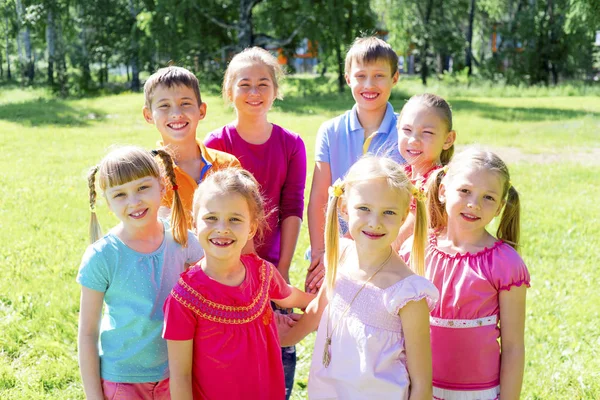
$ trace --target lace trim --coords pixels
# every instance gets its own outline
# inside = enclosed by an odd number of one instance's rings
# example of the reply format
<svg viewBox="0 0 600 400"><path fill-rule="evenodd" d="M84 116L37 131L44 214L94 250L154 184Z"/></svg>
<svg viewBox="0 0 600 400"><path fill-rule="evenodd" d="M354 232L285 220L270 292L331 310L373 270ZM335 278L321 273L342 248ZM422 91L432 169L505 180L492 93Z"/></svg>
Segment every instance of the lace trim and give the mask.
<svg viewBox="0 0 600 400"><path fill-rule="evenodd" d="M435 233L430 235L429 239L429 243L431 246L433 251L441 256L445 258L454 259L471 258L475 258L491 252L495 250L500 246L504 244L503 240L498 240L490 247L486 247L482 250L478 252L474 253L467 252L463 253L449 254L437 248L437 237Z"/></svg>
<svg viewBox="0 0 600 400"><path fill-rule="evenodd" d="M501 286L498 290L498 291L507 290L505 291L510 291L511 287L520 287L524 285L528 288L531 286L530 283L530 281L526 280L522 280L520 281L514 282L507 285Z"/></svg>
<svg viewBox="0 0 600 400"><path fill-rule="evenodd" d="M491 316L482 318L474 319L445 319L433 317L430 317L430 325L435 326L458 329L465 328L481 327L482 326L497 325L498 319L498 315L493 315Z"/></svg>

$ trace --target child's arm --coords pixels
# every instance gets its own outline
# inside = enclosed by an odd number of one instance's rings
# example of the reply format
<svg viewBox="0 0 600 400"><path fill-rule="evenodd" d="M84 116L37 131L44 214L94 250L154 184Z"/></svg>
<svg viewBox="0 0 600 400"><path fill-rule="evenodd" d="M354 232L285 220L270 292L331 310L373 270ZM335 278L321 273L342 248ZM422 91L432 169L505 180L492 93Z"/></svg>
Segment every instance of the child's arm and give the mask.
<svg viewBox="0 0 600 400"><path fill-rule="evenodd" d="M328 303L326 292L326 288L322 286L317 296L307 307L305 312L299 320L293 327L280 329L280 343L282 347L292 346L299 342L310 333L317 329L324 309L325 309Z"/></svg>
<svg viewBox="0 0 600 400"><path fill-rule="evenodd" d="M170 383L169 381L171 400L193 400L192 381L192 367L193 345L193 340L167 340L168 354L170 377Z"/></svg>
<svg viewBox="0 0 600 400"><path fill-rule="evenodd" d="M104 296L103 292L96 291L82 286L80 306L78 337L78 352L80 371L84 388L85 395L88 400L102 400L104 398L100 375L100 366L98 346L98 337Z"/></svg>
<svg viewBox="0 0 600 400"><path fill-rule="evenodd" d="M423 299L417 302L413 301L408 302L405 306L400 309L399 313L405 338L405 347L407 359L407 367L410 378L410 400L424 399L431 400L433 395L432 392L432 361L430 340L429 309L426 300Z"/></svg>
<svg viewBox="0 0 600 400"><path fill-rule="evenodd" d="M283 220L281 224L280 255L279 261L277 267L278 270L286 282L290 283L289 276L289 270L299 235L302 221L298 216L289 216Z"/></svg>
<svg viewBox="0 0 600 400"><path fill-rule="evenodd" d="M325 272L323 257L325 249L324 246L324 238L325 216L328 198L328 189L331 184L331 171L329 163L325 162L316 162L314 170L307 212L309 234L311 249L311 258L305 282L305 289L312 293L316 293L320 287L324 278Z"/></svg>
<svg viewBox="0 0 600 400"><path fill-rule="evenodd" d="M501 359L500 388L502 400L506 400L519 399L523 380L525 355L524 340L525 317L526 301L526 285L519 287L512 287L508 290L501 291L499 296L500 308L501 344Z"/></svg>
<svg viewBox="0 0 600 400"><path fill-rule="evenodd" d="M291 294L287 297L282 299L270 299L275 303L282 308L299 308L303 309L307 307L310 302L314 299L316 295L304 292L290 285L288 285L291 290Z"/></svg>

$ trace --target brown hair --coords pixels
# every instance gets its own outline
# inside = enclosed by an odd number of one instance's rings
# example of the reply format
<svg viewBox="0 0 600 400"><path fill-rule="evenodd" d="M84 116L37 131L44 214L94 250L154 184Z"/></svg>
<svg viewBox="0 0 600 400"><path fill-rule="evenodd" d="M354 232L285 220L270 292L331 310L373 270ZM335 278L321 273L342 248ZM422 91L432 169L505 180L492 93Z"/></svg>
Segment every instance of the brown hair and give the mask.
<svg viewBox="0 0 600 400"><path fill-rule="evenodd" d="M195 221L197 220L200 200L204 194L211 192L221 195L233 193L238 193L246 200L252 220L251 223L255 225L256 229L256 236L259 240L267 227L267 216L265 213L265 203L260 191L260 185L249 171L238 167L228 167L217 171L208 176L198 187L195 192L193 202L193 217Z"/></svg>
<svg viewBox="0 0 600 400"><path fill-rule="evenodd" d="M196 76L191 72L183 67L169 66L158 70L147 79L144 85L145 106L151 109L153 91L160 85L163 85L169 88L182 85L187 87L193 90L199 107L202 103L199 86L199 82Z"/></svg>
<svg viewBox="0 0 600 400"><path fill-rule="evenodd" d="M439 187L441 183L447 183L455 176L466 170L481 169L496 173L502 180L503 184L501 200L505 202L504 208L496 234L497 238L507 243L517 250L519 249L520 233L520 202L518 193L510 181L510 176L507 165L494 153L487 151L482 151L475 148L470 148L456 155L448 166L447 174L442 168L436 171L429 181L428 194L428 206L430 222L430 228L436 231L442 231L447 225L447 215L444 204L439 200Z"/></svg>
<svg viewBox="0 0 600 400"><path fill-rule="evenodd" d="M364 64L368 64L377 61L382 60L390 64L391 71L391 75L394 76L398 70L398 57L396 53L388 43L374 36L356 38L346 55L345 62L345 73L350 74L353 62Z"/></svg>
<svg viewBox="0 0 600 400"><path fill-rule="evenodd" d="M451 107L447 101L441 97L430 93L426 93L412 96L404 105L398 119L398 123L400 122L404 110L411 104L420 105L429 108L433 108L437 110L439 115L446 124L448 132L453 130L452 112ZM443 165L447 165L450 161L454 153L454 143L450 148L446 150L443 149L440 155L440 161Z"/></svg>
<svg viewBox="0 0 600 400"><path fill-rule="evenodd" d="M261 64L267 67L275 89L276 98L281 100L283 96L280 90L280 80L285 76L283 69L279 64L276 57L267 51L259 47L250 47L235 55L228 65L223 79L222 90L223 98L227 104L232 102L232 93L234 82L237 77L237 73L240 68L250 65Z"/></svg>
<svg viewBox="0 0 600 400"><path fill-rule="evenodd" d="M149 176L162 180L161 170L150 152L137 147L129 146L119 148L106 155L99 164L90 169L88 175L89 201L91 215L89 231L91 244L97 241L102 235L100 226L95 214L95 208L97 195L95 188L97 180L100 189L105 192L107 188L120 185ZM187 246L187 223L183 211L183 206L176 190L172 206L171 227L175 241L185 247ZM173 168L173 160L165 150L156 150L152 153L159 156L171 185L176 188L176 183Z"/></svg>
<svg viewBox="0 0 600 400"><path fill-rule="evenodd" d="M327 209L325 232L325 258L327 287L331 289L335 284L337 269L339 261L339 242L338 209L341 201L345 200L349 189L356 183L377 179L386 179L390 188L398 191L404 198L404 204L408 213L412 193L416 190L404 172L403 167L389 158L366 155L357 161L349 170L341 185L342 196L331 196ZM420 275L424 276L424 254L427 226L425 203L421 200L415 198L417 205L414 238L410 262L411 268Z"/></svg>

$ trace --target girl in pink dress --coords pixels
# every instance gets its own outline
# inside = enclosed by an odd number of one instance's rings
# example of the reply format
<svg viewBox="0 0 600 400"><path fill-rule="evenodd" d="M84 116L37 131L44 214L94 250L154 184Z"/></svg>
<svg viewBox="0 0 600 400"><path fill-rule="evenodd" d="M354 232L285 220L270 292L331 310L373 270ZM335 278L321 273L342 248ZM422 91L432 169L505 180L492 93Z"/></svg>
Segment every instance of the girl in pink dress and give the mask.
<svg viewBox="0 0 600 400"><path fill-rule="evenodd" d="M273 264L253 254L240 255L246 243L261 232L266 219L258 184L248 171L235 168L229 168L214 173L202 182L194 195L193 214L196 234L205 252L205 257L195 266L183 273L164 304L165 322L163 337L167 340L171 378L171 399L220 400L252 399L281 400L286 397L280 346L270 300L282 307L305 307L313 297L288 285Z"/></svg>
<svg viewBox="0 0 600 400"><path fill-rule="evenodd" d="M508 170L503 161L493 153L470 149L455 156L449 165L447 171L441 170L433 174L428 194L432 232L426 252L426 277L434 283L440 292L440 300L431 313L431 341L432 345L434 400L485 400L500 399L519 399L524 369L524 334L526 289L529 285L530 277L526 267L518 253L520 208L518 194L511 182ZM502 214L496 236L489 234L485 227L499 214Z"/></svg>
<svg viewBox="0 0 600 400"><path fill-rule="evenodd" d="M424 195L410 183L400 165L390 159L370 156L361 159L351 167L343 182L337 182L330 190L331 197L327 211L325 244L326 280L316 300L311 303L306 313L291 330L282 333L282 344L293 344L318 327L308 385L308 399L341 399L345 400L372 399L432 399L432 394L428 313L438 297L437 290L429 281L411 271L391 246L409 210L409 205L413 196L417 195L416 236L422 238L414 241L413 265L423 273L423 255L426 231ZM338 209L347 216L350 233L354 240L338 238Z"/></svg>
<svg viewBox="0 0 600 400"><path fill-rule="evenodd" d="M433 94L426 93L419 95L412 96L404 106L398 118L397 128L398 132L398 144L399 152L406 161L405 172L413 184L423 189L431 174L438 169L448 164L454 152L454 144L456 137L456 133L453 129L452 118L452 112L449 104L442 98ZM415 205L414 200L411 204L411 211L400 230L398 238L394 244L396 250L400 249L403 242L413 234L415 218Z"/></svg>

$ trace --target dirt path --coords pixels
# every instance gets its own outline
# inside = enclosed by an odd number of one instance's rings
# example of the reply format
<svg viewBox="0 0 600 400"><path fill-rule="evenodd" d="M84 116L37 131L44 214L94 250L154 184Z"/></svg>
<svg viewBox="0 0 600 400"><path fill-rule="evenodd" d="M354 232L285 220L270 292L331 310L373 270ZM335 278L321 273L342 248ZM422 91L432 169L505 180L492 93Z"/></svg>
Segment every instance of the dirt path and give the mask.
<svg viewBox="0 0 600 400"><path fill-rule="evenodd" d="M490 146L481 148L492 151L499 155L508 164L523 162L540 164L553 163L558 163L563 162L574 163L591 166L595 166L600 165L600 148L591 148L586 152L574 152L566 151L562 153L526 153L517 148L505 147L492 147ZM457 146L456 151L459 152L469 146Z"/></svg>

